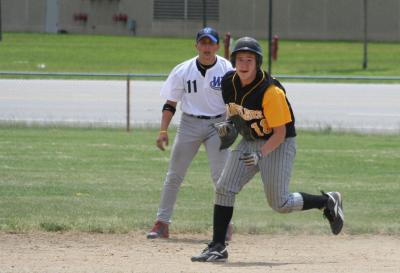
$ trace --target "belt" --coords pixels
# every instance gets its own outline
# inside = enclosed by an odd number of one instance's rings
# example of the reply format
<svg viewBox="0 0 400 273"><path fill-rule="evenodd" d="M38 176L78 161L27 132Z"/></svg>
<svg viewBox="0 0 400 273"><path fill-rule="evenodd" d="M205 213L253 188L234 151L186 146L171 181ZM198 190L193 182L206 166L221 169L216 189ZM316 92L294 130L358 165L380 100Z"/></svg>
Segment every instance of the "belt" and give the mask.
<svg viewBox="0 0 400 273"><path fill-rule="evenodd" d="M215 116L210 116L198 115L186 114L185 112L186 115L200 119L214 119L222 117L222 114Z"/></svg>

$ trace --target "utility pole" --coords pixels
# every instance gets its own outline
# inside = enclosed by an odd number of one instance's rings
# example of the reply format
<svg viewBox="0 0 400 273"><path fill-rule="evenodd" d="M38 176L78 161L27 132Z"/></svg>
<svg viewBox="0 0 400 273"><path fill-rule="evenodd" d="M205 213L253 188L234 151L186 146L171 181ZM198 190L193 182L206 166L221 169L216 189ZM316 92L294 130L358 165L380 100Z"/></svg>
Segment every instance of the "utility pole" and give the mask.
<svg viewBox="0 0 400 273"><path fill-rule="evenodd" d="M203 0L203 27L204 29L207 25L207 21L206 10L206 0Z"/></svg>
<svg viewBox="0 0 400 273"><path fill-rule="evenodd" d="M268 56L268 74L271 75L272 65L272 14L273 14L272 10L273 4L273 0L269 0L269 25L268 42L269 49Z"/></svg>
<svg viewBox="0 0 400 273"><path fill-rule="evenodd" d="M1 0L0 1L0 41L2 41L2 18L1 13L2 15L1 8Z"/></svg>
<svg viewBox="0 0 400 273"><path fill-rule="evenodd" d="M363 68L364 70L367 69L368 63L368 14L368 2L367 0L363 0L364 10L364 45L363 64Z"/></svg>

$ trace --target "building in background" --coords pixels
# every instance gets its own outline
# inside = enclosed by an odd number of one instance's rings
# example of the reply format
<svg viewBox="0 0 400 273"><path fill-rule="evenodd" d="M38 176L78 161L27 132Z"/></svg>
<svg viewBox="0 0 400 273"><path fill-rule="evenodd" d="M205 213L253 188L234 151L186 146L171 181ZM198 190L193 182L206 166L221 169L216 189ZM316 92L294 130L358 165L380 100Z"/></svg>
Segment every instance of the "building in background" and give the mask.
<svg viewBox="0 0 400 273"><path fill-rule="evenodd" d="M203 26L205 19L207 24L217 29L222 33L231 32L234 37L246 35L262 39L267 38L268 20L268 0L87 0L2 0L2 24L4 32L36 32L120 35L193 37L197 30ZM274 0L273 5L273 32L283 39L344 40L363 40L364 17L363 8L364 0ZM400 0L367 0L368 6L368 35L370 41L400 41ZM203 6L205 2L206 18L203 17Z"/></svg>

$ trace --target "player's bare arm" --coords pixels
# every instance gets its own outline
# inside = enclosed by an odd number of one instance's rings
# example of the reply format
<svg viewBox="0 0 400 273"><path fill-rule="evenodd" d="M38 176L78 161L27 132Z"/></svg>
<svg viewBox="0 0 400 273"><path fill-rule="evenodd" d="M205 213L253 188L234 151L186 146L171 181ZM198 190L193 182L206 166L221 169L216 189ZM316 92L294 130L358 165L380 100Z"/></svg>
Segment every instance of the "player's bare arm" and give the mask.
<svg viewBox="0 0 400 273"><path fill-rule="evenodd" d="M167 100L163 107L162 116L159 134L156 141L156 145L159 149L163 151L165 150L165 146L168 146L169 139L168 136L168 131L169 125L171 121L175 111L172 109L176 109L177 102L171 101L172 100Z"/></svg>
<svg viewBox="0 0 400 273"><path fill-rule="evenodd" d="M276 149L280 145L285 141L286 129L286 125L283 125L278 127L272 128L273 130L273 134L266 143L262 146L261 150L261 154L264 156L268 155L270 153Z"/></svg>

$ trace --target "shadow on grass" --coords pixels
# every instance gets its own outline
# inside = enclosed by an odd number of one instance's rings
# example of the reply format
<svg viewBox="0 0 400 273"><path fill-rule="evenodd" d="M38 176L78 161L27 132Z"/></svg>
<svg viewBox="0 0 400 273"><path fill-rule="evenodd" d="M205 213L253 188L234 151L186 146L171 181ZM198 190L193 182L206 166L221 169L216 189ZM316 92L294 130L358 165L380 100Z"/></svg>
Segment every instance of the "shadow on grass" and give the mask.
<svg viewBox="0 0 400 273"><path fill-rule="evenodd" d="M40 223L40 228L48 232L57 232L68 231L70 228L67 226L63 224L52 223L44 222L45 223Z"/></svg>

